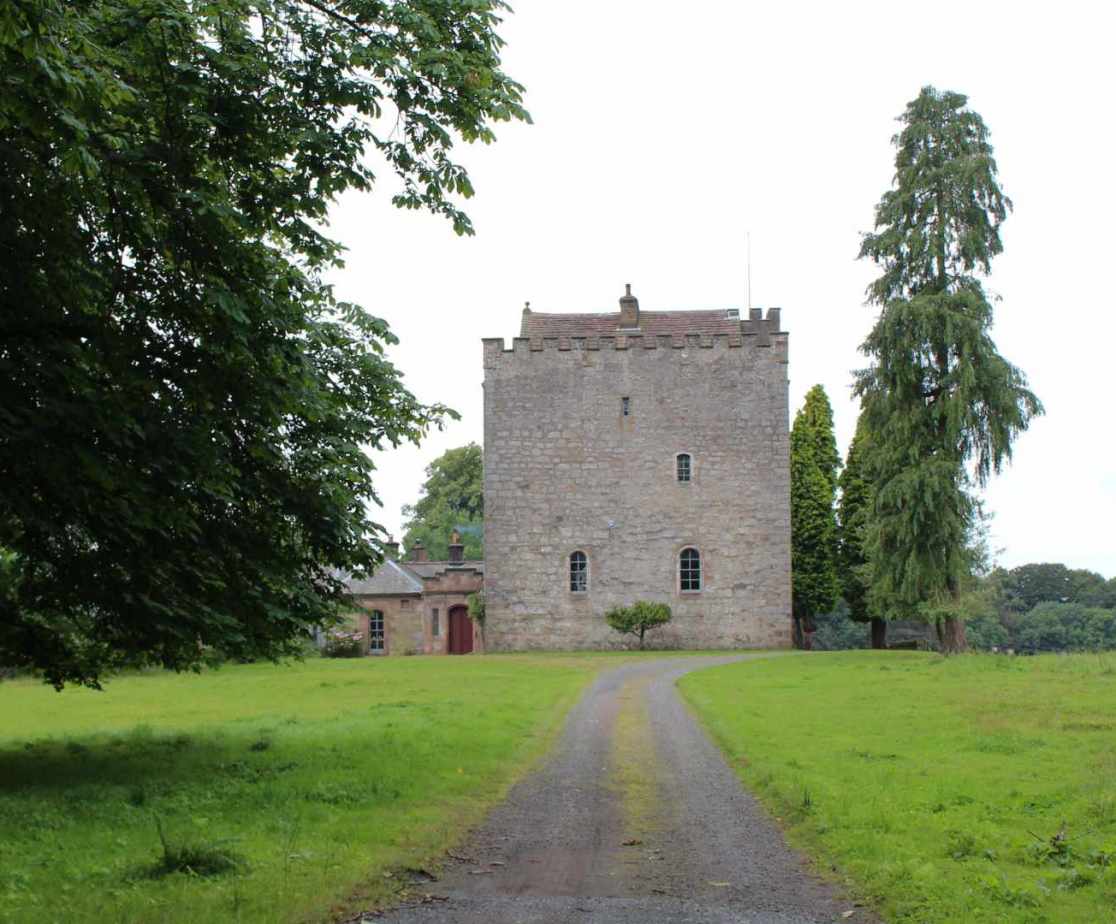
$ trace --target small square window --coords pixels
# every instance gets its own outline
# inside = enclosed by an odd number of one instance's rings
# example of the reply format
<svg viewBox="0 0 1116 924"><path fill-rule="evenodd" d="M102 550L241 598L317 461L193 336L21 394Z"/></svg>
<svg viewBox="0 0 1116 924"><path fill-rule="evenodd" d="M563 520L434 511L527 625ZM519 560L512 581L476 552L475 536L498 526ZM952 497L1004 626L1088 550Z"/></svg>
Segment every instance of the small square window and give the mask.
<svg viewBox="0 0 1116 924"><path fill-rule="evenodd" d="M622 407L622 416L626 417L630 415L630 397L622 397L621 401Z"/></svg>
<svg viewBox="0 0 1116 924"><path fill-rule="evenodd" d="M408 609L410 605L410 599L400 599L400 605L401 609Z"/></svg>

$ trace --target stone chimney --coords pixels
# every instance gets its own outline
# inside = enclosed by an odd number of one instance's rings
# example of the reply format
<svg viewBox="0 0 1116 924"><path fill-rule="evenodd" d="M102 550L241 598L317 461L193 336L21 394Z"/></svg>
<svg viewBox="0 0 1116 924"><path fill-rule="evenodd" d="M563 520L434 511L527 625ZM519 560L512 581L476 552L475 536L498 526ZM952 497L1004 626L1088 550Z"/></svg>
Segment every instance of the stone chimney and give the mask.
<svg viewBox="0 0 1116 924"><path fill-rule="evenodd" d="M392 560L398 560L399 554L399 543L390 536L383 544L383 550L386 558Z"/></svg>
<svg viewBox="0 0 1116 924"><path fill-rule="evenodd" d="M461 541L460 535L456 529L451 533L448 549L449 549L448 559L451 564L463 562L464 545Z"/></svg>
<svg viewBox="0 0 1116 924"><path fill-rule="evenodd" d="M427 551L421 540L417 540L411 547L409 557L412 562L424 562L428 561L428 556Z"/></svg>
<svg viewBox="0 0 1116 924"><path fill-rule="evenodd" d="M638 328L640 323L639 316L639 304L637 298L631 295L631 285L626 283L626 295L620 298L620 328L627 329Z"/></svg>

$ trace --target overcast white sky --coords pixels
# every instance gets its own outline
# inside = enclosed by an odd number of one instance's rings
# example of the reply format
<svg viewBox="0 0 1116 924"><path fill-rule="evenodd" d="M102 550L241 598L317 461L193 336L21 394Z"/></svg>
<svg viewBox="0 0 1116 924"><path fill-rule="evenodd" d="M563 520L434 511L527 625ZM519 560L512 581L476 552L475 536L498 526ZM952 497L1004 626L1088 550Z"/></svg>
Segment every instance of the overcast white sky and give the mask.
<svg viewBox="0 0 1116 924"><path fill-rule="evenodd" d="M874 205L892 181L894 119L925 83L965 93L990 128L1003 186L1015 204L988 287L1000 296L994 335L1002 354L1024 370L1048 411L1017 444L1014 463L985 492L1001 565L1054 560L1116 576L1116 425L1109 388L1116 337L1112 284L1114 192L1114 8L1102 3L822 3L652 2L648 0L520 0L504 25L506 71L525 85L534 125L501 126L496 145L463 149L478 194L468 205L477 237L459 238L437 217L392 209L387 190L342 198L333 211L332 232L350 248L347 268L334 277L338 293L386 319L402 342L391 355L420 399L454 406L463 418L422 445L378 455L379 521L399 536L400 506L416 499L426 464L447 448L482 439L481 336L514 336L525 300L539 311L613 311L627 281L644 309L746 307L745 233L752 232L752 304L781 307L790 338L792 414L811 385L823 383L835 407L838 444L843 454L856 422L849 372L861 363L857 348L874 319L862 296L875 267L855 260L861 231L870 230Z"/></svg>

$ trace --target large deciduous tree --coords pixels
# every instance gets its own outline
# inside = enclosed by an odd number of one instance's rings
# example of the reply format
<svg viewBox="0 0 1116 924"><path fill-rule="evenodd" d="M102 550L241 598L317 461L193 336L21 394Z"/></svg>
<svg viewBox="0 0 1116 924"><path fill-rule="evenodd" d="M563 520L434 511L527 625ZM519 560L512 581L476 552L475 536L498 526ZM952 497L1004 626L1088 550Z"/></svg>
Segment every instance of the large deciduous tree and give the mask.
<svg viewBox="0 0 1116 924"><path fill-rule="evenodd" d="M973 486L980 486L1010 458L1013 440L1042 409L1021 371L1000 356L990 335L993 309L976 274L988 274L992 258L1002 250L999 229L1012 205L1001 189L986 126L963 95L926 87L901 115L902 130L892 139L897 148L895 182L876 207L874 231L863 236L860 256L874 260L883 272L868 288L869 301L880 306L879 318L861 348L870 364L855 376L870 437L867 465L876 503L865 537L873 595L914 615L921 604L946 613L959 597L969 560L966 545L974 515ZM965 649L964 624L957 615L945 615L940 626L944 651Z"/></svg>
<svg viewBox="0 0 1116 924"><path fill-rule="evenodd" d="M394 175L396 205L444 214L460 234L472 229L458 202L472 193L469 177L453 156L457 141L492 141L494 121L525 118L520 87L500 70L501 0L12 0L0 6L0 571L0 663L42 670L52 683L92 683L116 664L142 662L186 669L213 652L234 657L275 657L294 650L310 626L329 622L344 594L338 572L368 569L378 558L382 533L365 512L374 495L366 450L418 439L447 412L416 402L383 352L393 339L386 325L356 305L338 302L321 275L341 264L341 249L323 230L329 204L345 190L368 190L380 174Z"/></svg>
<svg viewBox="0 0 1116 924"><path fill-rule="evenodd" d="M790 439L792 606L797 645L808 647L816 616L831 609L836 602L839 592L836 562L837 536L834 505L839 461L833 430L832 410L822 385L816 385L808 392L803 406L795 416Z"/></svg>
<svg viewBox="0 0 1116 924"><path fill-rule="evenodd" d="M483 456L481 447L474 442L464 446L448 450L426 467L426 478L418 502L403 508L405 536L404 543L408 549L421 540L431 558L446 559L449 537L454 529L460 533L466 559L483 559Z"/></svg>

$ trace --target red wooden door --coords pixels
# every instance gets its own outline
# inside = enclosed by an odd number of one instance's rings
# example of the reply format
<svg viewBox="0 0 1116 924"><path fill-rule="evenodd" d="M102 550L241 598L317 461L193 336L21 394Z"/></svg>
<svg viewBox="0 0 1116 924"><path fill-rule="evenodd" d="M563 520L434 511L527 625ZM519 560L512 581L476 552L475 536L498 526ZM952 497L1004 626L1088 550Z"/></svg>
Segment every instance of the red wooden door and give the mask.
<svg viewBox="0 0 1116 924"><path fill-rule="evenodd" d="M448 618L449 624L449 643L448 650L450 654L465 654L473 652L473 626L465 606L455 606L449 610Z"/></svg>

